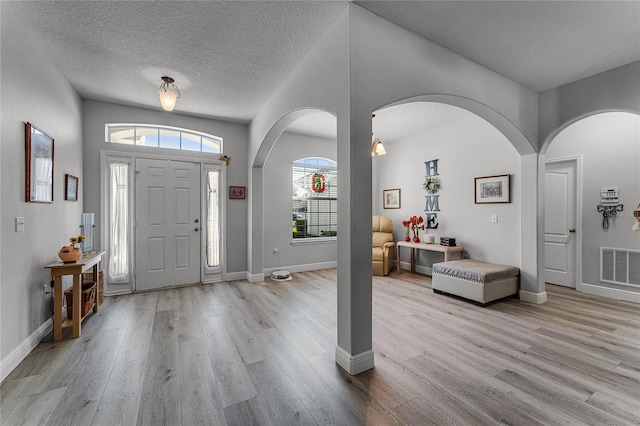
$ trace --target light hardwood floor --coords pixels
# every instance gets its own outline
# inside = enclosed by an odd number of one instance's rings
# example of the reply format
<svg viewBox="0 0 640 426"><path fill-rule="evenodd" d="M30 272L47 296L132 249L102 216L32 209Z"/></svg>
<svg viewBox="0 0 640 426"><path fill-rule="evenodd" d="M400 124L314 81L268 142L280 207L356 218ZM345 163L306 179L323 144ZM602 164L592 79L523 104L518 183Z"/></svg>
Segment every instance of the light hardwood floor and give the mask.
<svg viewBox="0 0 640 426"><path fill-rule="evenodd" d="M376 368L352 378L334 364L336 324L336 270L294 273L292 281L259 284L237 281L107 298L99 312L85 321L80 339L70 339L66 329L63 342L43 341L1 384L0 420L3 425L31 424L118 425L122 424L167 425L226 424L232 425L343 424L473 425L512 424L618 425L640 423L640 305L583 294L557 286L548 286L549 300L545 305L531 305L512 298L484 308L450 297L434 294L427 276L405 273L399 277L375 277L373 338Z"/></svg>

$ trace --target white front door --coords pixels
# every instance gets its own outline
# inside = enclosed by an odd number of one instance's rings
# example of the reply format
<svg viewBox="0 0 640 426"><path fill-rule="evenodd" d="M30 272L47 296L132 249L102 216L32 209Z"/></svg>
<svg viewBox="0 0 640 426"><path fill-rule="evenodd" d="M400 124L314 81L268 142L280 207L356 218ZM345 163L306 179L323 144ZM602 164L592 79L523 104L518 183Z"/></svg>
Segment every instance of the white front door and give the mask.
<svg viewBox="0 0 640 426"><path fill-rule="evenodd" d="M198 164L183 161L148 159L136 159L136 166L135 274L135 287L137 291L161 288L168 286L196 283L200 282L200 257L201 249L200 227L200 168Z"/></svg>
<svg viewBox="0 0 640 426"><path fill-rule="evenodd" d="M576 284L576 228L577 222L576 218L577 188L577 160L572 160L547 162L545 170L545 282L575 288Z"/></svg>

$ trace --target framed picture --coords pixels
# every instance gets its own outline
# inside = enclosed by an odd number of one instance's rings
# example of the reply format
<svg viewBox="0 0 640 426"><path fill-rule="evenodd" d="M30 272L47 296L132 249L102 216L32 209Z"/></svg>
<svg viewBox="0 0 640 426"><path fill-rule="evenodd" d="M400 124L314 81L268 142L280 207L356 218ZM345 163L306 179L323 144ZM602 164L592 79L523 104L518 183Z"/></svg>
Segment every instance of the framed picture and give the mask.
<svg viewBox="0 0 640 426"><path fill-rule="evenodd" d="M53 203L54 150L54 139L49 136L39 129L28 122L25 125L26 171L26 193L25 202L32 202Z"/></svg>
<svg viewBox="0 0 640 426"><path fill-rule="evenodd" d="M76 201L78 200L77 196L78 192L78 177L69 174L65 174L65 200L72 201Z"/></svg>
<svg viewBox="0 0 640 426"><path fill-rule="evenodd" d="M245 192L246 188L243 186L230 186L229 189L229 198L232 199L245 199Z"/></svg>
<svg viewBox="0 0 640 426"><path fill-rule="evenodd" d="M506 203L510 203L510 175L499 175L497 176L478 177L474 179L475 183L475 203L478 204Z"/></svg>
<svg viewBox="0 0 640 426"><path fill-rule="evenodd" d="M383 191L383 209L399 209L401 205L400 189L388 189Z"/></svg>

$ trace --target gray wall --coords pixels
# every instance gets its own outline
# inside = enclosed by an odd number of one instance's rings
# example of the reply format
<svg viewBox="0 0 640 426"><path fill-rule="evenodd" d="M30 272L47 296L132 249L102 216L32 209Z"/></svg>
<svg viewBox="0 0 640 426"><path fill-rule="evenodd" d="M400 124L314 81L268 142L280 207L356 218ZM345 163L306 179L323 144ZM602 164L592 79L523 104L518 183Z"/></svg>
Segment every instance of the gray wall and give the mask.
<svg viewBox="0 0 640 426"><path fill-rule="evenodd" d="M50 297L43 298L43 284L50 282L50 274L43 266L56 260L60 247L68 243L68 238L79 234L79 224L84 198L80 195L78 202L64 201L64 175L68 173L80 177L80 191L84 186L82 159L81 101L74 89L49 59L31 34L23 29L10 11L2 6L1 21L1 142L0 147L1 185L0 286L1 325L0 356L2 360L22 343L51 316L49 309ZM25 124L27 120L54 138L54 204L25 203ZM14 233L14 219L17 215L25 218L25 232Z"/></svg>
<svg viewBox="0 0 640 426"><path fill-rule="evenodd" d="M395 241L403 240L406 232L401 222L414 215L425 215L425 192L422 187L425 176L425 162L438 159L438 168L441 187L439 200L438 229L427 231L436 236L436 242L443 236L455 237L458 244L464 246L467 258L520 267L520 226L521 222L520 193L520 156L509 141L494 127L476 115L450 106L443 106L462 119L411 137L385 144L387 155L373 158L374 169L373 212L393 219ZM511 204L474 204L474 177L511 174ZM383 189L401 188L401 209L383 209L382 204ZM428 268L423 272L430 273L431 264L443 261L443 254L420 251L415 264ZM405 248L401 253L401 262L409 262L410 252ZM498 223L491 223L491 214L498 214Z"/></svg>
<svg viewBox="0 0 640 426"><path fill-rule="evenodd" d="M264 266L266 270L284 267L297 270L312 269L314 264L336 261L336 242L307 245L292 245L292 202L291 195L292 179L291 162L306 157L323 157L336 161L337 155L336 151L337 147L336 140L325 139L284 132L277 141L269 155L264 167L265 196L264 203ZM279 248L279 253L275 254L273 248Z"/></svg>
<svg viewBox="0 0 640 426"><path fill-rule="evenodd" d="M85 197L85 212L96 212L96 225L98 230L101 225L100 208L100 150L168 155L176 158L194 156L194 153L163 149L156 149L114 144L105 142L105 123L126 123L151 124L173 126L207 133L222 137L224 141L223 149L225 154L231 157L230 165L226 168L227 185L238 186L247 186L248 169L247 164L248 129L246 125L189 116L162 111L159 106L157 110L146 109L94 101L84 100L82 104L84 152L83 160L85 175L84 193ZM247 200L227 200L226 223L227 240L226 249L227 273L247 271ZM204 159L218 159L218 154L201 154ZM100 247L99 234L96 246ZM227 197L227 189L223 193Z"/></svg>
<svg viewBox="0 0 640 426"><path fill-rule="evenodd" d="M579 121L563 130L551 143L547 152L547 160L570 156L581 155L583 162L583 204L577 208L582 208L582 283L614 288L617 286L599 281L600 247L640 249L640 232L633 232L631 228L634 222L632 212L640 201L640 116L628 113L614 112L594 115ZM602 215L595 209L600 202L600 189L609 186L618 186L620 191L620 203L624 204L625 210L621 215L610 219L608 231L602 228ZM635 290L629 287L619 287L629 291Z"/></svg>

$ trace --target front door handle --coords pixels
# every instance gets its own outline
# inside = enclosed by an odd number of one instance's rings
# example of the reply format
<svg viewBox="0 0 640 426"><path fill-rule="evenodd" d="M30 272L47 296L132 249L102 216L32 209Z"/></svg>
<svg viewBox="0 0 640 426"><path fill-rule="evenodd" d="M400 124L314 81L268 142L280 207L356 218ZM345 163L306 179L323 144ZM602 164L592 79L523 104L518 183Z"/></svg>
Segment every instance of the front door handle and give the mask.
<svg viewBox="0 0 640 426"><path fill-rule="evenodd" d="M194 230L197 232L198 230L199 232L199 228L197 226Z"/></svg>
<svg viewBox="0 0 640 426"><path fill-rule="evenodd" d="M195 223L199 223L199 219L195 219L194 222Z"/></svg>
<svg viewBox="0 0 640 426"><path fill-rule="evenodd" d="M576 229L574 228L572 228L570 229L569 230L570 233L575 233L576 231Z"/></svg>

